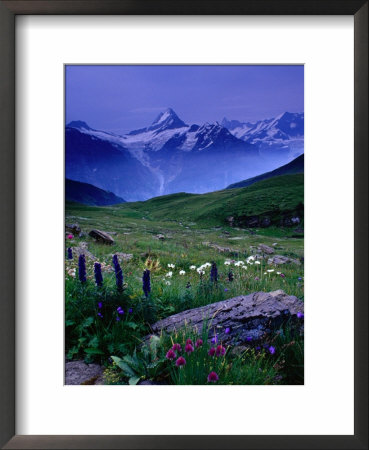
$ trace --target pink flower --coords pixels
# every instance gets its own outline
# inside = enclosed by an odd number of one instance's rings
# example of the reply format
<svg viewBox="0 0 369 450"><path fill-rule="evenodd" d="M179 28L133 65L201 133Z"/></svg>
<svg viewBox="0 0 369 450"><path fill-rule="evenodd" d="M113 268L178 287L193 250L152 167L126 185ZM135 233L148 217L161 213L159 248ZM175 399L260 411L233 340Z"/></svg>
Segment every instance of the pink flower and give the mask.
<svg viewBox="0 0 369 450"><path fill-rule="evenodd" d="M185 352L189 354L193 352L194 350L194 348L192 344L188 343L187 343L185 347Z"/></svg>
<svg viewBox="0 0 369 450"><path fill-rule="evenodd" d="M181 367L185 365L186 365L186 361L182 356L178 358L176 362L176 366Z"/></svg>
<svg viewBox="0 0 369 450"><path fill-rule="evenodd" d="M216 350L215 348L211 348L208 353L209 356L213 357L215 355L216 351Z"/></svg>
<svg viewBox="0 0 369 450"><path fill-rule="evenodd" d="M203 340L201 339L197 339L196 344L195 342L195 347L198 348L202 346L203 344Z"/></svg>
<svg viewBox="0 0 369 450"><path fill-rule="evenodd" d="M207 378L208 383L209 382L213 382L213 383L219 380L219 378L216 372L212 371L213 372L210 372Z"/></svg>
<svg viewBox="0 0 369 450"><path fill-rule="evenodd" d="M176 357L176 353L172 350L174 349L171 349L167 352L166 357L166 358L170 360L174 360Z"/></svg>
<svg viewBox="0 0 369 450"><path fill-rule="evenodd" d="M71 234L70 233L67 237L69 238L67 239L71 239L69 240L73 239L74 236Z"/></svg>
<svg viewBox="0 0 369 450"><path fill-rule="evenodd" d="M218 345L216 349L216 356L222 356L224 355L226 351L225 347L221 346L223 345Z"/></svg>
<svg viewBox="0 0 369 450"><path fill-rule="evenodd" d="M187 339L186 342L186 344L190 344L193 345L193 343L191 339Z"/></svg>
<svg viewBox="0 0 369 450"><path fill-rule="evenodd" d="M181 349L181 345L177 343L176 343L172 346L172 350L175 351L179 351L180 353Z"/></svg>

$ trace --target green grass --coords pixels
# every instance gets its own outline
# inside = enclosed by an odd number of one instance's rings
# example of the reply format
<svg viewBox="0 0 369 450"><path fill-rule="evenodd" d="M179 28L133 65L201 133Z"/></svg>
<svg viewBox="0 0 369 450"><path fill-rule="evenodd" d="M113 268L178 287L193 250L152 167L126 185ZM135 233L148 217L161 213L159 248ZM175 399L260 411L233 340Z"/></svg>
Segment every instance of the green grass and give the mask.
<svg viewBox="0 0 369 450"><path fill-rule="evenodd" d="M262 243L274 247L275 253L298 259L304 256L303 239L292 238L293 230L274 226L250 230L230 227L224 219L231 214L247 215L262 214L268 211L293 211L303 200L303 175L289 175L260 182L246 188L227 190L202 195L178 194L156 198L148 201L103 207L93 207L70 203L66 203L66 222L79 224L86 236L66 241L66 246L76 247L82 241L87 242L89 251L103 264L104 287L100 288L95 287L93 272L93 261L87 260L87 282L82 285L77 278L70 275L72 268L78 273L77 260L66 261L66 351L69 358L84 358L87 362L95 361L108 365L110 356L121 358L132 356L141 346L143 337L150 333L150 323L178 312L251 292L283 289L286 293L303 299L303 265L290 264L272 268L274 272L265 272L271 268L264 260L261 265L248 265L247 270L238 267L224 265L225 260L244 260L255 252L257 246ZM133 257L130 261L121 263L126 285L123 293L116 293L115 275L112 269L112 254L117 252L131 253ZM142 292L142 275L147 257L160 260L160 267L151 276L152 291L149 300L145 299ZM242 364L232 359L232 364L241 364L243 368L237 370L242 376L237 382L247 384L255 374L254 370L260 355L250 358L251 353L247 353ZM201 280L196 270L189 269L191 265L199 266L212 261L216 262L219 272L219 282L216 286L209 281L209 268ZM87 235L92 227L114 233L115 245L108 246L97 243ZM144 362L140 366L145 373L139 374L140 379L153 377L150 367L153 361ZM118 305L124 309L125 314L120 321L116 321ZM167 381L181 383L183 379L179 380L165 371ZM115 373L117 369L110 366L113 380L123 380ZM223 381L231 382L232 372L225 371ZM229 250L222 252L210 247L209 242ZM234 282L228 282L229 266L234 272ZM274 369L263 365L262 369L269 373L274 377ZM301 365L301 357L295 357L294 367ZM164 234L165 240L156 239L157 234ZM167 264L175 264L175 269L169 269ZM165 275L170 271L174 272L171 278ZM103 319L96 315L99 311L103 313ZM292 382L297 380L300 375L294 375ZM99 310L98 303L103 302L103 308ZM184 275L179 274L180 269L186 271ZM266 376L256 382L270 379ZM281 271L284 277L276 273ZM130 307L133 312L128 314Z"/></svg>

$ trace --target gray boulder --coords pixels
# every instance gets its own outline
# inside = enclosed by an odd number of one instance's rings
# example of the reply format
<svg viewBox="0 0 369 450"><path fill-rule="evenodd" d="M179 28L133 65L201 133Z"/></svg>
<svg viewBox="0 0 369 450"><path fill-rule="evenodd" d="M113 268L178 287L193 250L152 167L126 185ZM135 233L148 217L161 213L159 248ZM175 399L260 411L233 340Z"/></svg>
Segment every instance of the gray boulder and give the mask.
<svg viewBox="0 0 369 450"><path fill-rule="evenodd" d="M114 239L107 233L100 230L94 229L89 232L89 236L90 236L95 239L99 242L110 245L114 244Z"/></svg>
<svg viewBox="0 0 369 450"><path fill-rule="evenodd" d="M272 254L274 253L274 249L273 248L268 246L264 244L259 244L258 249L263 253L268 254Z"/></svg>
<svg viewBox="0 0 369 450"><path fill-rule="evenodd" d="M75 236L79 236L81 232L81 229L78 224L74 223L76 224L66 224L65 227L66 232L69 233L73 234Z"/></svg>
<svg viewBox="0 0 369 450"><path fill-rule="evenodd" d="M157 322L151 326L154 334L159 334L163 331L168 333L186 326L200 333L202 332L204 321L209 327L208 339L211 340L216 335L219 342L241 345L250 341L260 340L271 331L280 327L285 320L292 318L298 327L302 326L301 319L297 319L297 312L304 312L304 303L296 297L287 295L283 290L271 292L256 292L245 296L241 296L182 312Z"/></svg>
<svg viewBox="0 0 369 450"><path fill-rule="evenodd" d="M97 364L87 364L83 361L79 360L75 361L66 362L65 367L65 385L79 385L104 384L103 374L104 368Z"/></svg>

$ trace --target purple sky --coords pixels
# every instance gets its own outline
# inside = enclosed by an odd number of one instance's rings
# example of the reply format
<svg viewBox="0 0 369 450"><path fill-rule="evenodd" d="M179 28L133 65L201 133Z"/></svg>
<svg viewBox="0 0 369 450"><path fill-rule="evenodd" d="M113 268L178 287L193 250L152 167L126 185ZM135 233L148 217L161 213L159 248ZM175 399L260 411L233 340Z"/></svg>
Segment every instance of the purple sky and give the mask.
<svg viewBox="0 0 369 450"><path fill-rule="evenodd" d="M66 123L76 119L87 122L90 127L120 134L150 125L159 113L169 107L173 108L180 118L188 124L220 121L225 117L242 121L255 121L261 119L274 117L283 112L304 112L304 70L303 66L162 66L66 66Z"/></svg>

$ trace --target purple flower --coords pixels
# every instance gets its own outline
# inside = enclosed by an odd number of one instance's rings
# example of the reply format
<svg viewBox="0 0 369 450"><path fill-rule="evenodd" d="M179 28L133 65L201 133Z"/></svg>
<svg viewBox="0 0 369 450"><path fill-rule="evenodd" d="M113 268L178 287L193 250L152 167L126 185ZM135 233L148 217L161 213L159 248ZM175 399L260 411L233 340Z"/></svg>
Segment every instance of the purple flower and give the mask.
<svg viewBox="0 0 369 450"><path fill-rule="evenodd" d="M301 281L302 279L302 277L298 277L298 281Z"/></svg>
<svg viewBox="0 0 369 450"><path fill-rule="evenodd" d="M201 339L197 339L196 344L195 342L195 347L198 348L202 346L203 344L203 340Z"/></svg>
<svg viewBox="0 0 369 450"><path fill-rule="evenodd" d="M181 345L177 343L175 343L174 345L173 343L172 349L173 351L177 351L180 352L181 350Z"/></svg>
<svg viewBox="0 0 369 450"><path fill-rule="evenodd" d="M226 288L225 287L224 292L228 292L230 290Z"/></svg>
<svg viewBox="0 0 369 450"><path fill-rule="evenodd" d="M270 354L273 354L271 355L275 354L275 347L271 346L270 346L268 350L269 350Z"/></svg>
<svg viewBox="0 0 369 450"><path fill-rule="evenodd" d="M247 336L246 339L247 342L250 342L254 339L250 336Z"/></svg>
<svg viewBox="0 0 369 450"><path fill-rule="evenodd" d="M210 278L211 282L213 282L217 283L218 279L218 272L217 267L215 262L213 262L212 265L210 273Z"/></svg>
<svg viewBox="0 0 369 450"><path fill-rule="evenodd" d="M116 317L116 321L120 321L121 319L118 317Z"/></svg>
<svg viewBox="0 0 369 450"><path fill-rule="evenodd" d="M119 306L117 309L118 314L123 315L124 314L124 310Z"/></svg>
<svg viewBox="0 0 369 450"><path fill-rule="evenodd" d="M85 283L87 281L86 272L85 256L84 254L80 254L78 264L79 270L78 268L79 279L81 283Z"/></svg>
<svg viewBox="0 0 369 450"><path fill-rule="evenodd" d="M254 279L255 281L259 281L259 277L255 277Z"/></svg>
<svg viewBox="0 0 369 450"><path fill-rule="evenodd" d="M150 275L150 270L146 269L145 269L143 273L142 281L143 283L143 291L146 297L148 297L149 293L151 292Z"/></svg>
<svg viewBox="0 0 369 450"><path fill-rule="evenodd" d="M260 348L262 347L258 346L254 349L258 351L262 349Z"/></svg>
<svg viewBox="0 0 369 450"><path fill-rule="evenodd" d="M186 342L186 344L190 344L193 345L193 341L191 339L187 339Z"/></svg>
<svg viewBox="0 0 369 450"><path fill-rule="evenodd" d="M131 314L133 313L133 309L131 308L129 308L128 313Z"/></svg>
<svg viewBox="0 0 369 450"><path fill-rule="evenodd" d="M231 330L230 331L230 327L226 327L225 332L225 334L229 334Z"/></svg>
<svg viewBox="0 0 369 450"><path fill-rule="evenodd" d="M103 303L102 302L98 302L98 308L101 309L102 309L103 305Z"/></svg>
<svg viewBox="0 0 369 450"><path fill-rule="evenodd" d="M216 335L211 339L211 342L214 344L218 342L218 339Z"/></svg>
<svg viewBox="0 0 369 450"><path fill-rule="evenodd" d="M97 315L102 318L103 318L103 316L100 311L99 313L98 311Z"/></svg>
<svg viewBox="0 0 369 450"><path fill-rule="evenodd" d="M303 313L299 311L298 313L297 311L297 318L301 319L304 318L304 313Z"/></svg>
<svg viewBox="0 0 369 450"><path fill-rule="evenodd" d="M113 256L113 264L114 266L119 265L118 257L115 253Z"/></svg>
<svg viewBox="0 0 369 450"><path fill-rule="evenodd" d="M283 278L285 278L285 274L281 273L280 276Z"/></svg>
<svg viewBox="0 0 369 450"><path fill-rule="evenodd" d="M216 372L212 371L213 372L210 372L207 378L207 381L210 382L216 382L220 379L219 378Z"/></svg>
<svg viewBox="0 0 369 450"><path fill-rule="evenodd" d="M182 356L180 357L176 360L176 365L177 367L181 367L185 365L186 365L186 361L185 358L183 358Z"/></svg>
<svg viewBox="0 0 369 450"><path fill-rule="evenodd" d="M166 357L166 358L170 360L174 360L176 358L176 354L173 349L171 349L167 352Z"/></svg>
<svg viewBox="0 0 369 450"><path fill-rule="evenodd" d="M67 250L68 259L71 260L73 259L73 255L72 248L69 247Z"/></svg>
<svg viewBox="0 0 369 450"><path fill-rule="evenodd" d="M213 347L209 350L208 355L212 357L215 355L216 351L217 350Z"/></svg>
<svg viewBox="0 0 369 450"><path fill-rule="evenodd" d="M185 352L189 354L193 352L194 350L194 348L192 344L189 343L185 345Z"/></svg>
<svg viewBox="0 0 369 450"><path fill-rule="evenodd" d="M101 287L103 284L103 278L101 268L101 264L99 263L95 263L94 266L95 281L97 286Z"/></svg>
<svg viewBox="0 0 369 450"><path fill-rule="evenodd" d="M226 350L224 346L220 345L218 345L215 352L216 354L216 356L223 356L225 354Z"/></svg>

